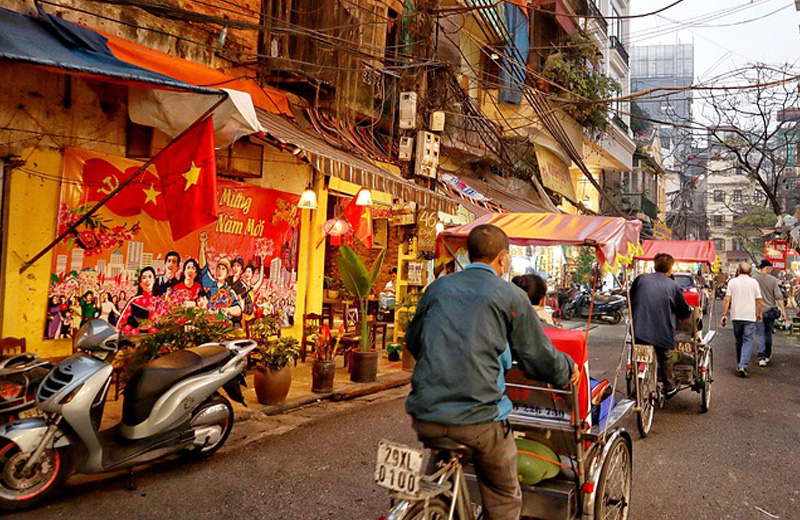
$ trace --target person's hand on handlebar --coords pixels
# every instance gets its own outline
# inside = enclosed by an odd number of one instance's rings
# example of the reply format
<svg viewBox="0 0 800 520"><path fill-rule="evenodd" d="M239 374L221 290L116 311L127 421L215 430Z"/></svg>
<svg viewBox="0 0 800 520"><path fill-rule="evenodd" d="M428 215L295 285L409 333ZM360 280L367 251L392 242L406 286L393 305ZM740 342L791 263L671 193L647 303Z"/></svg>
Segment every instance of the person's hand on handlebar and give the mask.
<svg viewBox="0 0 800 520"><path fill-rule="evenodd" d="M578 364L574 362L572 376L570 382L571 385L575 385L576 387L579 383L581 378L581 370Z"/></svg>

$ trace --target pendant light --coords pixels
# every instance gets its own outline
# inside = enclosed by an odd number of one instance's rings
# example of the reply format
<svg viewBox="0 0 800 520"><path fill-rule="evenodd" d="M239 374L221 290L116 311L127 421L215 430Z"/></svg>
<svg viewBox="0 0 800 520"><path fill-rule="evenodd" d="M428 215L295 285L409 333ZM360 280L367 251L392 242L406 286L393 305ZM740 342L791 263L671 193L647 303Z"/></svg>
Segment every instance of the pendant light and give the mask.
<svg viewBox="0 0 800 520"><path fill-rule="evenodd" d="M310 184L304 191L301 195L299 202L297 207L301 209L308 209L315 210L318 208L317 197Z"/></svg>
<svg viewBox="0 0 800 520"><path fill-rule="evenodd" d="M372 198L371 191L365 188L361 188L357 194L355 204L358 206L372 206Z"/></svg>

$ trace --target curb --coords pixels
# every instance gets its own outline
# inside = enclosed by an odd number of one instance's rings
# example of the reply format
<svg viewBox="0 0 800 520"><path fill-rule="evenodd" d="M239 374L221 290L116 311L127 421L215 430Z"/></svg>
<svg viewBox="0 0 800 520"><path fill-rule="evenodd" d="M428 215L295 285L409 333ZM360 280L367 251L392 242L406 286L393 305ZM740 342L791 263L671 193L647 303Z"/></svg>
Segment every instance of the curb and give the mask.
<svg viewBox="0 0 800 520"><path fill-rule="evenodd" d="M306 406L328 400L335 402L339 402L381 392L405 385L410 383L411 373L403 372L398 374L394 374L381 381L377 381L373 383L350 383L343 385L341 389L336 389L332 392L328 393L306 395L286 401L277 405L263 405L255 404L234 412L234 418L235 422L243 422L282 414Z"/></svg>

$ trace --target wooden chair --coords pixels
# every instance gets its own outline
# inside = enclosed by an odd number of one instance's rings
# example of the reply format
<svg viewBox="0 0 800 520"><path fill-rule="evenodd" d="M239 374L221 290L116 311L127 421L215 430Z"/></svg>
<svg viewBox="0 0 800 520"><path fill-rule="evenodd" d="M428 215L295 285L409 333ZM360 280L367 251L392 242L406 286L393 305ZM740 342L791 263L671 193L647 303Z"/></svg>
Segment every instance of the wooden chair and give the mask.
<svg viewBox="0 0 800 520"><path fill-rule="evenodd" d="M789 327L789 334L792 335L797 332L798 333L800 333L800 316L796 316L792 318L792 321Z"/></svg>
<svg viewBox="0 0 800 520"><path fill-rule="evenodd" d="M300 346L300 355L301 361L305 362L307 352L306 354L307 347L310 347L310 351L313 351L315 347L315 341L308 333L308 327L316 327L318 331L321 331L325 320L321 314L311 313L303 315L303 334Z"/></svg>
<svg viewBox="0 0 800 520"><path fill-rule="evenodd" d="M26 351L26 338L21 338L8 337L0 339L0 355L11 355L25 353Z"/></svg>

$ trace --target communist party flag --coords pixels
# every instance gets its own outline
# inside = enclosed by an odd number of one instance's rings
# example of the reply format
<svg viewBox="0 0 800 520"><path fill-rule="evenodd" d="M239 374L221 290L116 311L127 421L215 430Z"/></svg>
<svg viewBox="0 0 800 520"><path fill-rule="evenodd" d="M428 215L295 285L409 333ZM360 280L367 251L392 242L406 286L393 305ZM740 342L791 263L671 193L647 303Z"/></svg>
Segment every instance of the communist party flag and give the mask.
<svg viewBox="0 0 800 520"><path fill-rule="evenodd" d="M154 161L160 180L173 240L178 240L195 230L217 220L218 215L216 173L213 125L212 118L210 117L196 125L178 140L170 144Z"/></svg>
<svg viewBox="0 0 800 520"><path fill-rule="evenodd" d="M355 237L359 239L367 248L373 248L373 228L371 206L360 206L355 203L358 198L357 194L343 210L343 216L353 227Z"/></svg>

